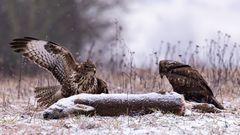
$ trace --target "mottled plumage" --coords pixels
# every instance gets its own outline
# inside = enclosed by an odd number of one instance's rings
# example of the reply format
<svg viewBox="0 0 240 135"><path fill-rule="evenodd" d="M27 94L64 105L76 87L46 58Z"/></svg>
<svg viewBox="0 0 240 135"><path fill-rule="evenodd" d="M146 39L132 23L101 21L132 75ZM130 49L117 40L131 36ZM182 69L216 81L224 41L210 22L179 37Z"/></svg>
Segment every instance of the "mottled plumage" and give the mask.
<svg viewBox="0 0 240 135"><path fill-rule="evenodd" d="M166 76L172 86L174 91L178 93L183 94L186 100L190 100L198 102L209 103L213 104L214 105L218 108L220 109L224 109L222 105L215 98L211 89L208 85L207 83L198 71L194 69L190 66L176 61L166 60L161 60L159 66L159 72L161 77Z"/></svg>
<svg viewBox="0 0 240 135"><path fill-rule="evenodd" d="M96 77L95 72L96 74L96 66L89 60L85 62L81 63L77 63L70 52L65 48L53 42L41 40L35 38L29 37L23 37L25 38L14 39L10 44L14 51L20 53L31 61L40 66L46 69L51 72L53 76L57 79L60 85L47 87L39 87L35 89L36 97L38 99L38 103L42 106L48 106L52 104L60 99L64 97L68 97L75 94L84 93L100 94L101 93L108 93L107 83Z"/></svg>

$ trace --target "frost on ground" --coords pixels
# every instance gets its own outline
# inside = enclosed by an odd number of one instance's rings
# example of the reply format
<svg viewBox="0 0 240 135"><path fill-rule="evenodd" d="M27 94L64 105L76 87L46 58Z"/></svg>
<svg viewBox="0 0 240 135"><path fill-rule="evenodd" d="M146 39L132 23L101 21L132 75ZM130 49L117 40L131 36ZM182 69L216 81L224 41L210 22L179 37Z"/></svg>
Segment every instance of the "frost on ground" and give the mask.
<svg viewBox="0 0 240 135"><path fill-rule="evenodd" d="M1 134L39 134L37 133L46 134L105 134L172 134L231 134L236 134L236 135L240 133L240 112L239 108L232 108L229 103L226 111L222 113L200 113L194 112L189 116L179 116L172 114L163 114L157 111L151 114L144 115L131 117L132 116L107 117L95 116L91 117L80 115L80 116L56 120L44 120L40 112L43 110L38 110L33 107L33 103L31 101L22 102L15 100L5 107L1 105L0 120L0 128ZM231 102L235 105L239 104L239 102ZM240 101L239 99L234 101Z"/></svg>

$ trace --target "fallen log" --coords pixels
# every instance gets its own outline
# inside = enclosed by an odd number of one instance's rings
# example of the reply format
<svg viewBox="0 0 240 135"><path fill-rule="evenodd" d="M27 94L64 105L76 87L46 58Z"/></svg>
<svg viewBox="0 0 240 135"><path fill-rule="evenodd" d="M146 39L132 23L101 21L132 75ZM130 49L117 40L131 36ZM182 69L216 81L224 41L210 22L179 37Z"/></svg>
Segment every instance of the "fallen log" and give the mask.
<svg viewBox="0 0 240 135"><path fill-rule="evenodd" d="M164 113L173 113L179 115L184 115L185 109L185 102L183 96L174 92L162 94L158 93L138 94L82 94L76 95L66 98L60 100L45 110L43 114L44 119L55 119L69 116L70 115L82 114L87 115L115 116L124 115L141 115L151 113L158 110Z"/></svg>

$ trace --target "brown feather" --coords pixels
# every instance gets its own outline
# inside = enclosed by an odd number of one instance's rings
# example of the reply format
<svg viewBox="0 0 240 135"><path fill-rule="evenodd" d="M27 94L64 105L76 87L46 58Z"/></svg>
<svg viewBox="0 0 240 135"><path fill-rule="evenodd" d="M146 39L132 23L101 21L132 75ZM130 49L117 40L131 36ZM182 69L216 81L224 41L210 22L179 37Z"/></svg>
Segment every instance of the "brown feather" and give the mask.
<svg viewBox="0 0 240 135"><path fill-rule="evenodd" d="M175 61L167 60L162 60L164 61L160 61L159 68L159 72L162 78L165 75L169 81L172 86L174 91L178 93L183 94L186 100L192 100L197 102L201 102L210 103L214 105L219 109L223 109L223 106L215 99L212 91L205 80L199 72L191 67L191 66Z"/></svg>
<svg viewBox="0 0 240 135"><path fill-rule="evenodd" d="M38 88L35 89L35 92L38 103L42 106L48 106L52 104L61 98L70 96L75 94L84 93L90 93L95 94L104 93L108 93L107 84L102 80L97 78L95 74L96 72L96 66L89 60L80 64L76 62L71 53L65 48L56 43L50 41L46 41L40 40L36 38L30 37L20 38L14 39L10 44L12 49L16 52L21 54L25 57L36 64L46 69L51 72L54 77L59 81L60 85L58 86L54 86Z"/></svg>
<svg viewBox="0 0 240 135"><path fill-rule="evenodd" d="M61 92L61 90L62 86L58 85L56 86L40 87L36 87L34 93L35 91L36 96L35 94L35 98L39 99L36 101L38 102L42 105L40 106L48 106L52 104L58 100L62 98L62 96L57 94L60 92Z"/></svg>
<svg viewBox="0 0 240 135"><path fill-rule="evenodd" d="M109 93L107 85L107 83L101 79L97 78L97 83L98 87L97 85L97 90L96 94L106 93L107 95Z"/></svg>

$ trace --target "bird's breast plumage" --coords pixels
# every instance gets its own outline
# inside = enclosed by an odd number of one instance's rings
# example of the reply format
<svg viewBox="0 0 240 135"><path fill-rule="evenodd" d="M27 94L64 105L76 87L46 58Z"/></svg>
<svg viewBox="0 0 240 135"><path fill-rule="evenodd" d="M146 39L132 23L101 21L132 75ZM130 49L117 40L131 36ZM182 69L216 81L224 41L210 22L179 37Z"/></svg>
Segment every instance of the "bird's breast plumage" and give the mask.
<svg viewBox="0 0 240 135"><path fill-rule="evenodd" d="M73 86L73 90L75 90L75 94L84 93L94 93L95 90L96 92L97 86L97 80L95 76L91 76L83 75L75 73L74 72L71 76L71 78L70 78L72 81Z"/></svg>

